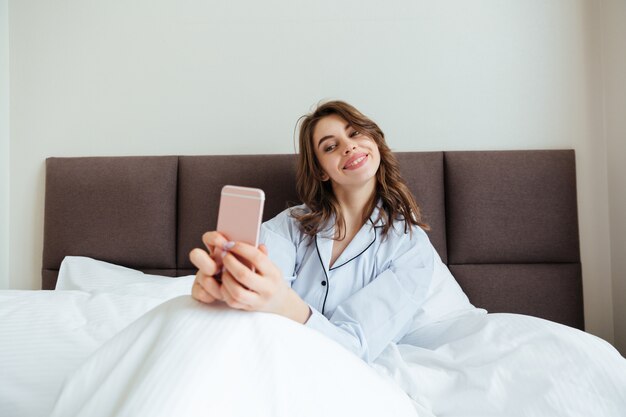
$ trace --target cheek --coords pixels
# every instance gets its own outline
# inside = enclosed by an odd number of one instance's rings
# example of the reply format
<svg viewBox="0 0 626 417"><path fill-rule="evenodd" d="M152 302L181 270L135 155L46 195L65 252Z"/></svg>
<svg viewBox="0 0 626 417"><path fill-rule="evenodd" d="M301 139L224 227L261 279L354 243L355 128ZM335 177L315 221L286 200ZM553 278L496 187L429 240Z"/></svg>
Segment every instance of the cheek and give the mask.
<svg viewBox="0 0 626 417"><path fill-rule="evenodd" d="M380 151L376 143L372 141L371 149L372 151L371 152L374 159L379 163L380 163L381 158Z"/></svg>
<svg viewBox="0 0 626 417"><path fill-rule="evenodd" d="M322 172L319 173L325 175L329 170L329 163L328 159L323 156L316 153L315 155L318 169Z"/></svg>
<svg viewBox="0 0 626 417"><path fill-rule="evenodd" d="M316 149L312 152L312 153L315 164L315 165L319 166L323 166L324 156L320 150Z"/></svg>
<svg viewBox="0 0 626 417"><path fill-rule="evenodd" d="M328 163L327 158L324 157L324 155L320 155L319 153L316 153L316 158L317 166L321 167L323 170L325 166Z"/></svg>
<svg viewBox="0 0 626 417"><path fill-rule="evenodd" d="M375 158L375 164L376 170L377 172L380 167L381 161L380 154L377 154Z"/></svg>
<svg viewBox="0 0 626 417"><path fill-rule="evenodd" d="M372 152L373 159L375 163L376 170L377 172L380 167L381 161L381 156L379 151L378 148L375 148Z"/></svg>
<svg viewBox="0 0 626 417"><path fill-rule="evenodd" d="M369 147L372 151L379 154L379 149L378 145L374 139L369 137L366 137L364 140L366 141L365 145Z"/></svg>

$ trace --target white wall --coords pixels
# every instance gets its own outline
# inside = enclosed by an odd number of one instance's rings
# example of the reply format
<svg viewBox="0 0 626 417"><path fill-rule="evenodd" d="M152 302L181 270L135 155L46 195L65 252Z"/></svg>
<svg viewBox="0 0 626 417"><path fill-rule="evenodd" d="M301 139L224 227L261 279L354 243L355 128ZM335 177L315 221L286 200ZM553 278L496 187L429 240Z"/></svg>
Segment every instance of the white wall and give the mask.
<svg viewBox="0 0 626 417"><path fill-rule="evenodd" d="M561 123L575 124L581 131L572 138L573 147L576 151L579 222L585 318L585 329L613 342L614 332L610 246L610 232L608 199L607 148L603 122L602 42L602 1L587 0L580 3L580 15L576 24L579 28L577 49L582 53L577 60L570 63L571 67L579 67L581 76L578 82L585 93L576 99L574 106L580 109L580 114L573 117L583 117L585 121L581 124L574 119L569 120L563 119Z"/></svg>
<svg viewBox="0 0 626 417"><path fill-rule="evenodd" d="M46 156L167 154L292 153L294 121L321 98L341 98L351 102L380 123L395 150L528 149L575 148L577 153L586 329L612 342L613 337L606 155L602 121L602 91L598 28L591 0L515 1L486 0L310 1L147 1L22 0L10 2L11 144L10 242L14 261L10 263L11 288L38 288L41 267L44 164Z"/></svg>
<svg viewBox="0 0 626 417"><path fill-rule="evenodd" d="M615 345L622 353L626 354L626 279L626 165L624 161L626 157L626 79L624 75L626 71L626 0L606 0L603 16L604 24L604 58L605 124L608 153L608 178L611 233L611 264L613 283L612 291L615 328Z"/></svg>
<svg viewBox="0 0 626 417"><path fill-rule="evenodd" d="M9 284L9 165L9 49L9 31L8 27L9 17L7 0L0 0L0 289L8 288Z"/></svg>

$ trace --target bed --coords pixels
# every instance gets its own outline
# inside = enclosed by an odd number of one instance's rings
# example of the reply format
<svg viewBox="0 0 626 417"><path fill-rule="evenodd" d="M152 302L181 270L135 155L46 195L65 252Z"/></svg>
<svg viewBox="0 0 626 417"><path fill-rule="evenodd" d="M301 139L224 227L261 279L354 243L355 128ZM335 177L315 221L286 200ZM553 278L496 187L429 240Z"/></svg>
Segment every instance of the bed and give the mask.
<svg viewBox="0 0 626 417"><path fill-rule="evenodd" d="M584 332L582 285L577 216L575 158L573 150L507 151L396 152L404 178L417 199L430 226L429 236L441 260L442 285L431 293L430 302L405 342L390 347L371 365L371 376L356 363L349 373L366 373L357 381L332 378L345 392L351 383L355 393L331 399L327 379L323 411L311 385L301 387L308 395L295 402L270 391L264 394L273 399L268 409L256 409L255 415L293 415L296 406L299 415L352 415L361 406L367 415L402 415L403 411L391 411L402 395L409 399L412 415L463 416L626 415L626 361L608 343ZM168 303L189 303L188 293L195 271L188 258L190 249L201 246L201 233L214 229L221 186L231 184L262 188L266 192L265 220L299 201L295 193L295 157L291 155L232 155L224 156L172 156L47 158L42 285L43 292L7 291L0 292L1 360L0 416L45 416L73 401L91 373L82 363L150 313ZM293 341L295 347L307 339L345 365L353 361L308 333ZM282 369L276 358L267 364L278 377L299 368ZM243 415L251 409L240 411L210 415ZM113 415L133 415L128 407Z"/></svg>

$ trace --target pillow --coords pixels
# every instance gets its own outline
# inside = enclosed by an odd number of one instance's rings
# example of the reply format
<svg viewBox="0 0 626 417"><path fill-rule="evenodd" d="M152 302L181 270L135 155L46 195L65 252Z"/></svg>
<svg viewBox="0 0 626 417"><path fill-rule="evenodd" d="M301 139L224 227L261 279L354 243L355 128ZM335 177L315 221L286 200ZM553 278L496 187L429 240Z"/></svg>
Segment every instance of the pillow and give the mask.
<svg viewBox="0 0 626 417"><path fill-rule="evenodd" d="M76 256L66 256L61 265L55 290L79 290L91 292L102 292L122 294L130 294L167 299L180 295L190 294L192 285L195 277L191 275L177 278L146 274L140 271L86 257Z"/></svg>
<svg viewBox="0 0 626 417"><path fill-rule="evenodd" d="M165 301L180 295L190 295L194 276L174 278L146 274L116 265L84 257L66 257L62 263L56 291L27 291L9 290L0 292L0 416L25 417L45 416L49 414L64 381L80 364L105 342L144 314Z"/></svg>
<svg viewBox="0 0 626 417"><path fill-rule="evenodd" d="M447 267L442 261L438 253L433 246L434 258L434 263L433 278L426 299L416 314L409 330L411 332L427 325L462 315L468 312L487 312L473 306Z"/></svg>

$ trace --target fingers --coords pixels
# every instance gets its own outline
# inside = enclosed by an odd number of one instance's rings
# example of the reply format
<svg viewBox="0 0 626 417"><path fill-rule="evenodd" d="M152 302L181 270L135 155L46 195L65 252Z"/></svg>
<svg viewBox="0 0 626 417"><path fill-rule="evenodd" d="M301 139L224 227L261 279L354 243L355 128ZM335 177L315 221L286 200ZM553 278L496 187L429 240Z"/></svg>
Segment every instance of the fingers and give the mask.
<svg viewBox="0 0 626 417"><path fill-rule="evenodd" d="M216 231L211 231L203 234L202 239L203 242L211 254L211 255L215 255L214 251L218 250L219 251L228 241L223 235Z"/></svg>
<svg viewBox="0 0 626 417"><path fill-rule="evenodd" d="M242 262L238 257L229 253L223 258L224 266L224 270L228 272L229 276L236 281L243 287L256 293L265 293L270 283L268 279L256 273L261 271L252 271L250 267Z"/></svg>
<svg viewBox="0 0 626 417"><path fill-rule="evenodd" d="M259 272L260 275L276 274L276 267L267 255L267 250L264 244L259 249L253 246L245 243L239 242L234 243L230 242L231 247L229 248L229 252L236 254L240 258L249 262L254 269ZM226 262L226 256L222 261Z"/></svg>
<svg viewBox="0 0 626 417"><path fill-rule="evenodd" d="M191 251L189 256L191 261L198 269L192 290L192 296L200 301L208 303L212 302L215 300L221 300L222 296L219 283L212 277L218 273L218 272L221 267L210 257L206 251L196 248Z"/></svg>
<svg viewBox="0 0 626 417"><path fill-rule="evenodd" d="M209 251L194 249L189 253L190 260L198 269L191 296L202 302L209 303L219 300L226 302L230 307L243 310L258 310L267 303L268 296L276 292L271 290L278 284L282 284L282 274L267 256L268 252L266 246L262 245L258 248L251 245L239 242L229 242L224 236L217 232L207 232L202 237L203 242ZM215 279L221 273L221 283Z"/></svg>
<svg viewBox="0 0 626 417"><path fill-rule="evenodd" d="M205 233L202 237L203 242L211 254L204 250L197 248L193 249L189 254L189 258L193 265L198 269L192 290L192 296L201 302L210 303L216 300L224 300L224 292L221 288L221 284L214 278L222 272L222 259L223 248L228 241L220 233L212 231Z"/></svg>
<svg viewBox="0 0 626 417"><path fill-rule="evenodd" d="M201 249L195 248L190 252L189 256L190 260L199 271L203 274L207 276L211 276L215 275L218 271L219 267L215 261L211 258L207 252Z"/></svg>
<svg viewBox="0 0 626 417"><path fill-rule="evenodd" d="M220 285L213 277L204 275L201 271L198 271L192 287L192 297L204 303L211 303L217 300L223 300L223 297Z"/></svg>
<svg viewBox="0 0 626 417"><path fill-rule="evenodd" d="M228 304L237 308L249 310L271 312L287 316L289 311L288 304L289 294L291 290L283 280L282 273L267 257L262 251L248 245L238 243L231 248L223 259L224 269L222 289L224 297ZM267 270L273 270L273 273L263 274L259 269L252 271L248 265L249 260L243 260L237 259L244 254L253 259L256 265L260 265ZM248 247L254 250L248 252Z"/></svg>
<svg viewBox="0 0 626 417"><path fill-rule="evenodd" d="M230 307L250 311L257 302L258 298L258 294L242 286L229 272L225 272L222 277L222 284L221 288L222 292L222 298Z"/></svg>
<svg viewBox="0 0 626 417"><path fill-rule="evenodd" d="M192 297L197 300L208 304L213 302L217 299L210 295L202 286L196 278L192 287Z"/></svg>

